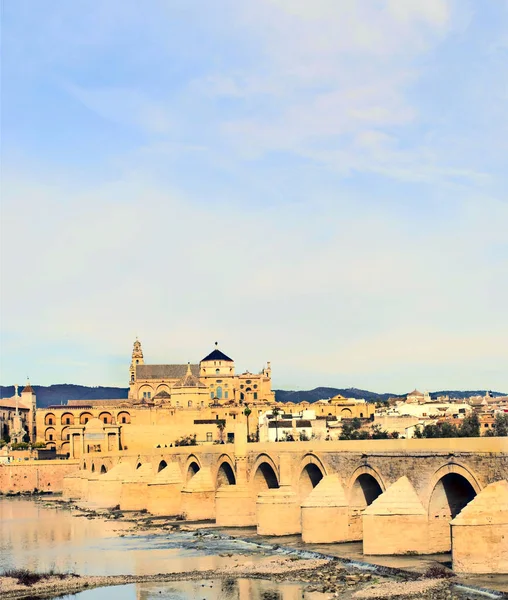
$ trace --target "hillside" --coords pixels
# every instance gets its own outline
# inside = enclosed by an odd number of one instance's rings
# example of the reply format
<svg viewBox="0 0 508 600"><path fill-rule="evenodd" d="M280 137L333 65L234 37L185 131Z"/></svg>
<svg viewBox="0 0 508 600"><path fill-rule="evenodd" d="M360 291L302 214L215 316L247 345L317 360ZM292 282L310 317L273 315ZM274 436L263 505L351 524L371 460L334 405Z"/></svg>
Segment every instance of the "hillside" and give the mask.
<svg viewBox="0 0 508 600"><path fill-rule="evenodd" d="M36 395L38 407L46 407L50 405L62 404L66 404L68 400L121 399L126 399L128 396L128 388L108 387L102 386L92 387L69 384L54 384L50 386L45 386L31 385ZM14 395L14 386L0 386L0 398L11 397ZM22 386L19 391L21 394Z"/></svg>
<svg viewBox="0 0 508 600"><path fill-rule="evenodd" d="M110 387L102 386L92 387L69 384L55 384L50 386L32 385L37 397L37 407L44 407L57 404L64 404L69 400L124 399L128 397L128 388ZM300 390L296 391L286 390L275 390L276 399L281 402L292 402L296 403L305 400L311 403L321 399L326 399L339 394L348 398L363 398L370 402L382 402L394 397L402 398L404 395L385 393L377 393L355 388L340 388L318 387L311 390ZM453 398L476 396L485 394L485 390L467 391L435 391L430 395L434 398L441 395L447 395ZM0 398L10 397L14 396L14 386L0 386ZM490 392L494 396L508 395L501 392Z"/></svg>

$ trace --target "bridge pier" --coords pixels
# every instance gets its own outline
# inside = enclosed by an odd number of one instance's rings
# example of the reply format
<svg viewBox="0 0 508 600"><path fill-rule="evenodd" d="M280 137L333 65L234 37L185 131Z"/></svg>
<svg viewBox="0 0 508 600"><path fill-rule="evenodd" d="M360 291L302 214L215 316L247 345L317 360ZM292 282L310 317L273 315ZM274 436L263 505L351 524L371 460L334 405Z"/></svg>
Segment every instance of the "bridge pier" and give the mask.
<svg viewBox="0 0 508 600"><path fill-rule="evenodd" d="M245 484L238 484L221 486L217 491L215 499L216 505L216 522L218 526L231 527L244 527L256 525L256 499L252 487Z"/></svg>
<svg viewBox="0 0 508 600"><path fill-rule="evenodd" d="M301 510L302 534L302 541L306 543L333 543L346 541L348 537L348 502L338 475L327 475L321 480L303 503Z"/></svg>
<svg viewBox="0 0 508 600"><path fill-rule="evenodd" d="M153 481L149 482L147 488L147 511L154 515L175 516L181 514L181 505L182 501L181 494L184 483L180 467L178 463L172 462L160 471L156 476Z"/></svg>
<svg viewBox="0 0 508 600"><path fill-rule="evenodd" d="M130 476L132 469L131 465L127 462L121 462L116 465L108 472L99 476L97 479L92 479L89 481L87 499L89 503L95 506L103 508L111 508L120 505L120 500L123 481Z"/></svg>
<svg viewBox="0 0 508 600"><path fill-rule="evenodd" d="M123 483L121 487L120 506L120 510L130 510L139 511L147 508L147 492L148 484L153 478L153 468L151 463L145 463L133 472Z"/></svg>
<svg viewBox="0 0 508 600"><path fill-rule="evenodd" d="M428 520L427 513L409 480L404 476L399 479L371 503L363 512L363 552L367 555L398 555L410 552L420 554L428 554Z"/></svg>
<svg viewBox="0 0 508 600"><path fill-rule="evenodd" d="M256 504L257 530L258 535L268 535L281 536L301 533L301 517L300 498L298 494L294 492L291 486L286 485L279 488L271 489L259 493Z"/></svg>
<svg viewBox="0 0 508 600"><path fill-rule="evenodd" d="M452 552L453 570L458 573L497 573L508 574L508 480L501 480L486 486L461 512L451 523L452 533Z"/></svg>
<svg viewBox="0 0 508 600"><path fill-rule="evenodd" d="M209 467L203 467L197 472L183 488L181 494L182 512L186 520L209 520L215 518L215 483L211 471Z"/></svg>

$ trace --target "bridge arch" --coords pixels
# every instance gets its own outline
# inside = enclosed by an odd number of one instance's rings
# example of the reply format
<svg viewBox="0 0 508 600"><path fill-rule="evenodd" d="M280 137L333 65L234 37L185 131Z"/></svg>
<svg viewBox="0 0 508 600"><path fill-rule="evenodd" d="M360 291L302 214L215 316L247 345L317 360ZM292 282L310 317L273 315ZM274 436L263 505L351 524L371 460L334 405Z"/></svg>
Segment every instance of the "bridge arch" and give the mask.
<svg viewBox="0 0 508 600"><path fill-rule="evenodd" d="M107 469L105 465L103 463L100 470L101 475L102 474L103 474L107 473Z"/></svg>
<svg viewBox="0 0 508 600"><path fill-rule="evenodd" d="M157 468L157 472L159 472L163 470L163 469L167 467L167 463L166 460L162 459L159 463Z"/></svg>
<svg viewBox="0 0 508 600"><path fill-rule="evenodd" d="M301 502L305 499L327 473L327 469L321 459L312 453L309 453L304 456L300 464L298 474L297 486Z"/></svg>
<svg viewBox="0 0 508 600"><path fill-rule="evenodd" d="M451 530L450 523L473 498L481 491L481 487L476 477L464 466L456 463L449 463L436 471L429 486L428 510L429 524L429 552L446 552L451 550Z"/></svg>
<svg viewBox="0 0 508 600"><path fill-rule="evenodd" d="M235 467L233 461L228 455L225 454L220 456L218 462L217 461L218 466L215 478L216 484L216 490L221 486L228 485L235 485L236 483Z"/></svg>
<svg viewBox="0 0 508 600"><path fill-rule="evenodd" d="M201 468L201 464L199 460L195 455L191 454L187 459L185 469L185 482L187 483Z"/></svg>
<svg viewBox="0 0 508 600"><path fill-rule="evenodd" d="M356 469L350 479L348 488L349 506L349 537L353 540L361 540L363 537L363 525L362 518L363 512L379 495L385 491L386 486L380 474L374 469L368 465L363 465Z"/></svg>
<svg viewBox="0 0 508 600"><path fill-rule="evenodd" d="M250 482L256 494L267 489L279 487L279 475L278 470L272 458L266 454L260 454L251 470Z"/></svg>

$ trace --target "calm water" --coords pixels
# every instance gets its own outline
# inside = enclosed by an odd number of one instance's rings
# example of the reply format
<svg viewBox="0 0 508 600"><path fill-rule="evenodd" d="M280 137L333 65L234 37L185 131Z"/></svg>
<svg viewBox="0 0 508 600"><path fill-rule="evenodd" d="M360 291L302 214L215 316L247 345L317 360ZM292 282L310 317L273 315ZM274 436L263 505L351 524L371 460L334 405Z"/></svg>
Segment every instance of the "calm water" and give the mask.
<svg viewBox="0 0 508 600"><path fill-rule="evenodd" d="M75 595L65 596L63 600L110 600L115 597L124 600L151 600L156 599L191 600L312 600L323 595L305 591L299 584L274 584L270 581L242 579L221 581L217 580L195 582L195 581L169 583L159 584L137 584L118 586L111 588L100 588L79 593Z"/></svg>
<svg viewBox="0 0 508 600"><path fill-rule="evenodd" d="M230 565L240 559L255 563L267 556L257 544L239 540L199 539L189 532L165 534L132 535L118 536L118 531L127 530L129 524L77 516L70 511L56 506L46 506L44 502L21 498L0 498L0 571L10 568L27 568L37 571L49 570L70 571L83 575L152 574L213 569ZM308 600L322 598L321 594L310 593L300 584L277 584L264 580L232 579L224 581L188 581L156 584L146 583L95 589L66 597L78 600L108 600L112 598L133 599L170 598L174 600Z"/></svg>

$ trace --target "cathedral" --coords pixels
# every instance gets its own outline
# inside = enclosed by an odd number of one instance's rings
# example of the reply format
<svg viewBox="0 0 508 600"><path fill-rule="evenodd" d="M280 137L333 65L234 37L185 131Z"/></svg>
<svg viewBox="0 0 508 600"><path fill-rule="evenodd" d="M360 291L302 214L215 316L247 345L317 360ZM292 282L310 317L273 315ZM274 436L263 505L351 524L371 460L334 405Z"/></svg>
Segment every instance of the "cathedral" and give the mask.
<svg viewBox="0 0 508 600"><path fill-rule="evenodd" d="M134 343L129 374L129 397L131 401L149 404L168 404L175 407L189 408L206 406L210 403L219 404L246 404L262 402L272 403L275 399L271 386L271 371L270 362L260 373L254 374L247 371L241 374L235 374L235 361L217 348L217 342L215 349L196 364L145 364L141 343L137 339Z"/></svg>

